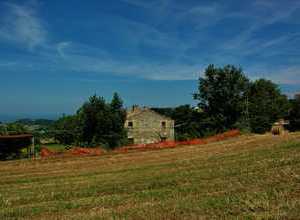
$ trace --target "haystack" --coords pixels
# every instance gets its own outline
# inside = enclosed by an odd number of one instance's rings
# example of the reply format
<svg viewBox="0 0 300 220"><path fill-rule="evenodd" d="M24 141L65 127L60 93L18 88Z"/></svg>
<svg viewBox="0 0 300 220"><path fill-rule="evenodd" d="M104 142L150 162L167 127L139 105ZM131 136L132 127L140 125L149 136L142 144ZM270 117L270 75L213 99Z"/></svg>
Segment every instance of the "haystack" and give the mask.
<svg viewBox="0 0 300 220"><path fill-rule="evenodd" d="M285 128L285 124L286 125L289 123L283 119L280 119L280 120L274 123L271 129L272 134L275 135L283 135L287 133L288 132Z"/></svg>

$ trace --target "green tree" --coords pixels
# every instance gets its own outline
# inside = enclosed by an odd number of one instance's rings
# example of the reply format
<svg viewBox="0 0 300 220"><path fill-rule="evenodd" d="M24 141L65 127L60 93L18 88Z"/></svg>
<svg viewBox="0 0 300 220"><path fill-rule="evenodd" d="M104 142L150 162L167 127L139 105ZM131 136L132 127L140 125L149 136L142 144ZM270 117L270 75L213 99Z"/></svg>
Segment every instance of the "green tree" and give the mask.
<svg viewBox="0 0 300 220"><path fill-rule="evenodd" d="M246 97L245 95L248 89L249 85L249 80L244 74L241 68L237 68L231 65L224 66L223 68L218 68L213 65L210 65L206 68L204 77L199 77L198 92L194 94L194 99L199 100L199 107L204 110L205 113L207 113L212 129L218 132L225 131L223 130L234 128L236 124L241 118L246 107Z"/></svg>
<svg viewBox="0 0 300 220"><path fill-rule="evenodd" d="M109 145L112 147L120 146L120 145L124 144L127 136L127 133L124 127L125 119L126 121L126 111L123 106L123 102L119 95L116 93L114 93L112 100L110 104L112 121L111 138L110 136Z"/></svg>
<svg viewBox="0 0 300 220"><path fill-rule="evenodd" d="M7 135L8 133L6 125L0 124L0 135Z"/></svg>
<svg viewBox="0 0 300 220"><path fill-rule="evenodd" d="M214 134L214 132L211 128L211 122L206 113L199 108L194 108L189 105L182 105L175 108L153 108L151 109L161 114L171 118L175 121L175 137L177 141L186 140L194 138L203 137L209 135Z"/></svg>
<svg viewBox="0 0 300 220"><path fill-rule="evenodd" d="M117 112L124 111L123 106L123 101L119 95L117 95L119 94L115 92L113 95L113 98L112 98L110 106L111 106L113 112Z"/></svg>
<svg viewBox="0 0 300 220"><path fill-rule="evenodd" d="M78 122L78 119L76 115L66 116L64 114L64 116L60 118L55 122L53 126L54 131L54 138L60 142L62 144L66 145L70 145L77 142L78 140L78 130L77 126Z"/></svg>
<svg viewBox="0 0 300 220"><path fill-rule="evenodd" d="M286 96L282 94L278 86L271 81L263 79L259 79L252 83L250 87L249 91L247 95L249 98L249 111L250 123L251 131L257 133L264 133L270 130L273 123L277 121L278 119L283 118L287 116L288 108L288 100Z"/></svg>
<svg viewBox="0 0 300 220"><path fill-rule="evenodd" d="M107 103L104 98L96 95L91 96L78 110L76 114L72 116L64 116L55 122L54 127L55 138L64 144L77 144L81 146L86 146L90 147L97 146L112 148L119 146L123 143L127 136L126 131L124 128L124 124L126 119L126 112L123 106L123 102L119 95L116 92L113 96L111 103Z"/></svg>
<svg viewBox="0 0 300 220"><path fill-rule="evenodd" d="M28 131L25 126L19 123L10 123L6 125L7 134L9 135L13 135L22 134L28 133Z"/></svg>
<svg viewBox="0 0 300 220"><path fill-rule="evenodd" d="M126 139L126 132L124 128L124 124L126 119L126 112L123 106L123 101L116 92L112 99L111 103L106 103L103 97L99 97L95 95L89 98L88 102L84 103L82 107L77 111L78 123L79 139L80 145L93 146L99 146L99 145L104 147L113 148L122 144L124 139Z"/></svg>
<svg viewBox="0 0 300 220"><path fill-rule="evenodd" d="M111 128L111 124L110 109L106 103L103 97L99 97L95 95L90 97L88 102L84 103L82 107L77 111L79 122L78 126L79 126L80 135L79 139L81 144L91 146L96 145L100 143L106 145L107 143L106 139L108 135Z"/></svg>
<svg viewBox="0 0 300 220"><path fill-rule="evenodd" d="M291 105L291 107L288 115L288 119L290 123L289 126L289 130L294 131L300 130L300 94L295 95L295 98L290 101Z"/></svg>
<svg viewBox="0 0 300 220"><path fill-rule="evenodd" d="M200 121L201 117L200 113L195 110L189 105L183 105L176 107L173 112L172 117L174 119L175 123L175 129L176 139L179 140L185 140L195 138L201 136L201 125Z"/></svg>

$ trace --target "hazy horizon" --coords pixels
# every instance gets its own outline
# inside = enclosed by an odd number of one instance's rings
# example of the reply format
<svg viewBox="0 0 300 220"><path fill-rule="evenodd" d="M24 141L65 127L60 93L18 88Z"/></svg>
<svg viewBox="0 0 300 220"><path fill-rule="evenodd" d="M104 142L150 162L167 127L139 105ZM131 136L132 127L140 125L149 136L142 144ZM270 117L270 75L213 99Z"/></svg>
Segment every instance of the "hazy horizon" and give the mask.
<svg viewBox="0 0 300 220"><path fill-rule="evenodd" d="M68 111L48 112L42 112L32 113L28 112L4 113L0 113L0 122L11 122L20 119L28 118L33 119L49 119L54 120L60 117L64 114L69 115L74 114L79 107L83 104L83 102L88 100L89 96L86 96L85 99L78 99L78 103L76 105L72 106L72 110ZM189 100L189 102L166 105L154 105L150 103L146 104L140 103L126 103L126 99L124 100L124 104L126 108L128 108L135 104L137 104L141 106L160 107L175 107L179 105L189 104L190 105L195 106L197 102L193 101L191 93L185 96L186 100ZM280 88L283 92L286 95L290 98L293 98L294 93L299 91L297 86L294 87L289 85L280 85ZM105 100L109 102L111 97L103 97L107 99ZM196 84L196 81L191 81ZM92 95L94 94L89 94Z"/></svg>

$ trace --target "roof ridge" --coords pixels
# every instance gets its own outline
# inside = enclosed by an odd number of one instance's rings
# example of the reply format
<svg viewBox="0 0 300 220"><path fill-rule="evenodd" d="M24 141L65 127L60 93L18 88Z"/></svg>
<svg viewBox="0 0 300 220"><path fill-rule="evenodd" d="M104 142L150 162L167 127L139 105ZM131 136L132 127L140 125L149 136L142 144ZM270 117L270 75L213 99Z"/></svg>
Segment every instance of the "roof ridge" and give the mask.
<svg viewBox="0 0 300 220"><path fill-rule="evenodd" d="M154 114L158 115L163 118L170 120L174 120L173 119L169 117L159 113L149 108L141 108L143 109L139 109L141 110L137 112L131 112L127 113L127 118L130 117L142 114L144 112L150 112Z"/></svg>

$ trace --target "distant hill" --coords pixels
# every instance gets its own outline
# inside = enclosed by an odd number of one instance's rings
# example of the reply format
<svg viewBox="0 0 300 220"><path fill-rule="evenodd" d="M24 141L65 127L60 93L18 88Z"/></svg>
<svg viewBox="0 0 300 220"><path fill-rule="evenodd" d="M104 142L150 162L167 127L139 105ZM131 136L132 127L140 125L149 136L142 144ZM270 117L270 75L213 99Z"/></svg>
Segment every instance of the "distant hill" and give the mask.
<svg viewBox="0 0 300 220"><path fill-rule="evenodd" d="M0 122L5 123L9 123L14 122L25 119L33 120L34 121L42 119L43 120L55 120L62 116L60 115L62 114L14 114L4 113L0 113Z"/></svg>
<svg viewBox="0 0 300 220"><path fill-rule="evenodd" d="M45 126L49 126L53 124L54 122L54 120L46 119L35 119L23 118L25 119L20 119L14 122L19 123L25 125L30 125L28 126L36 125Z"/></svg>

